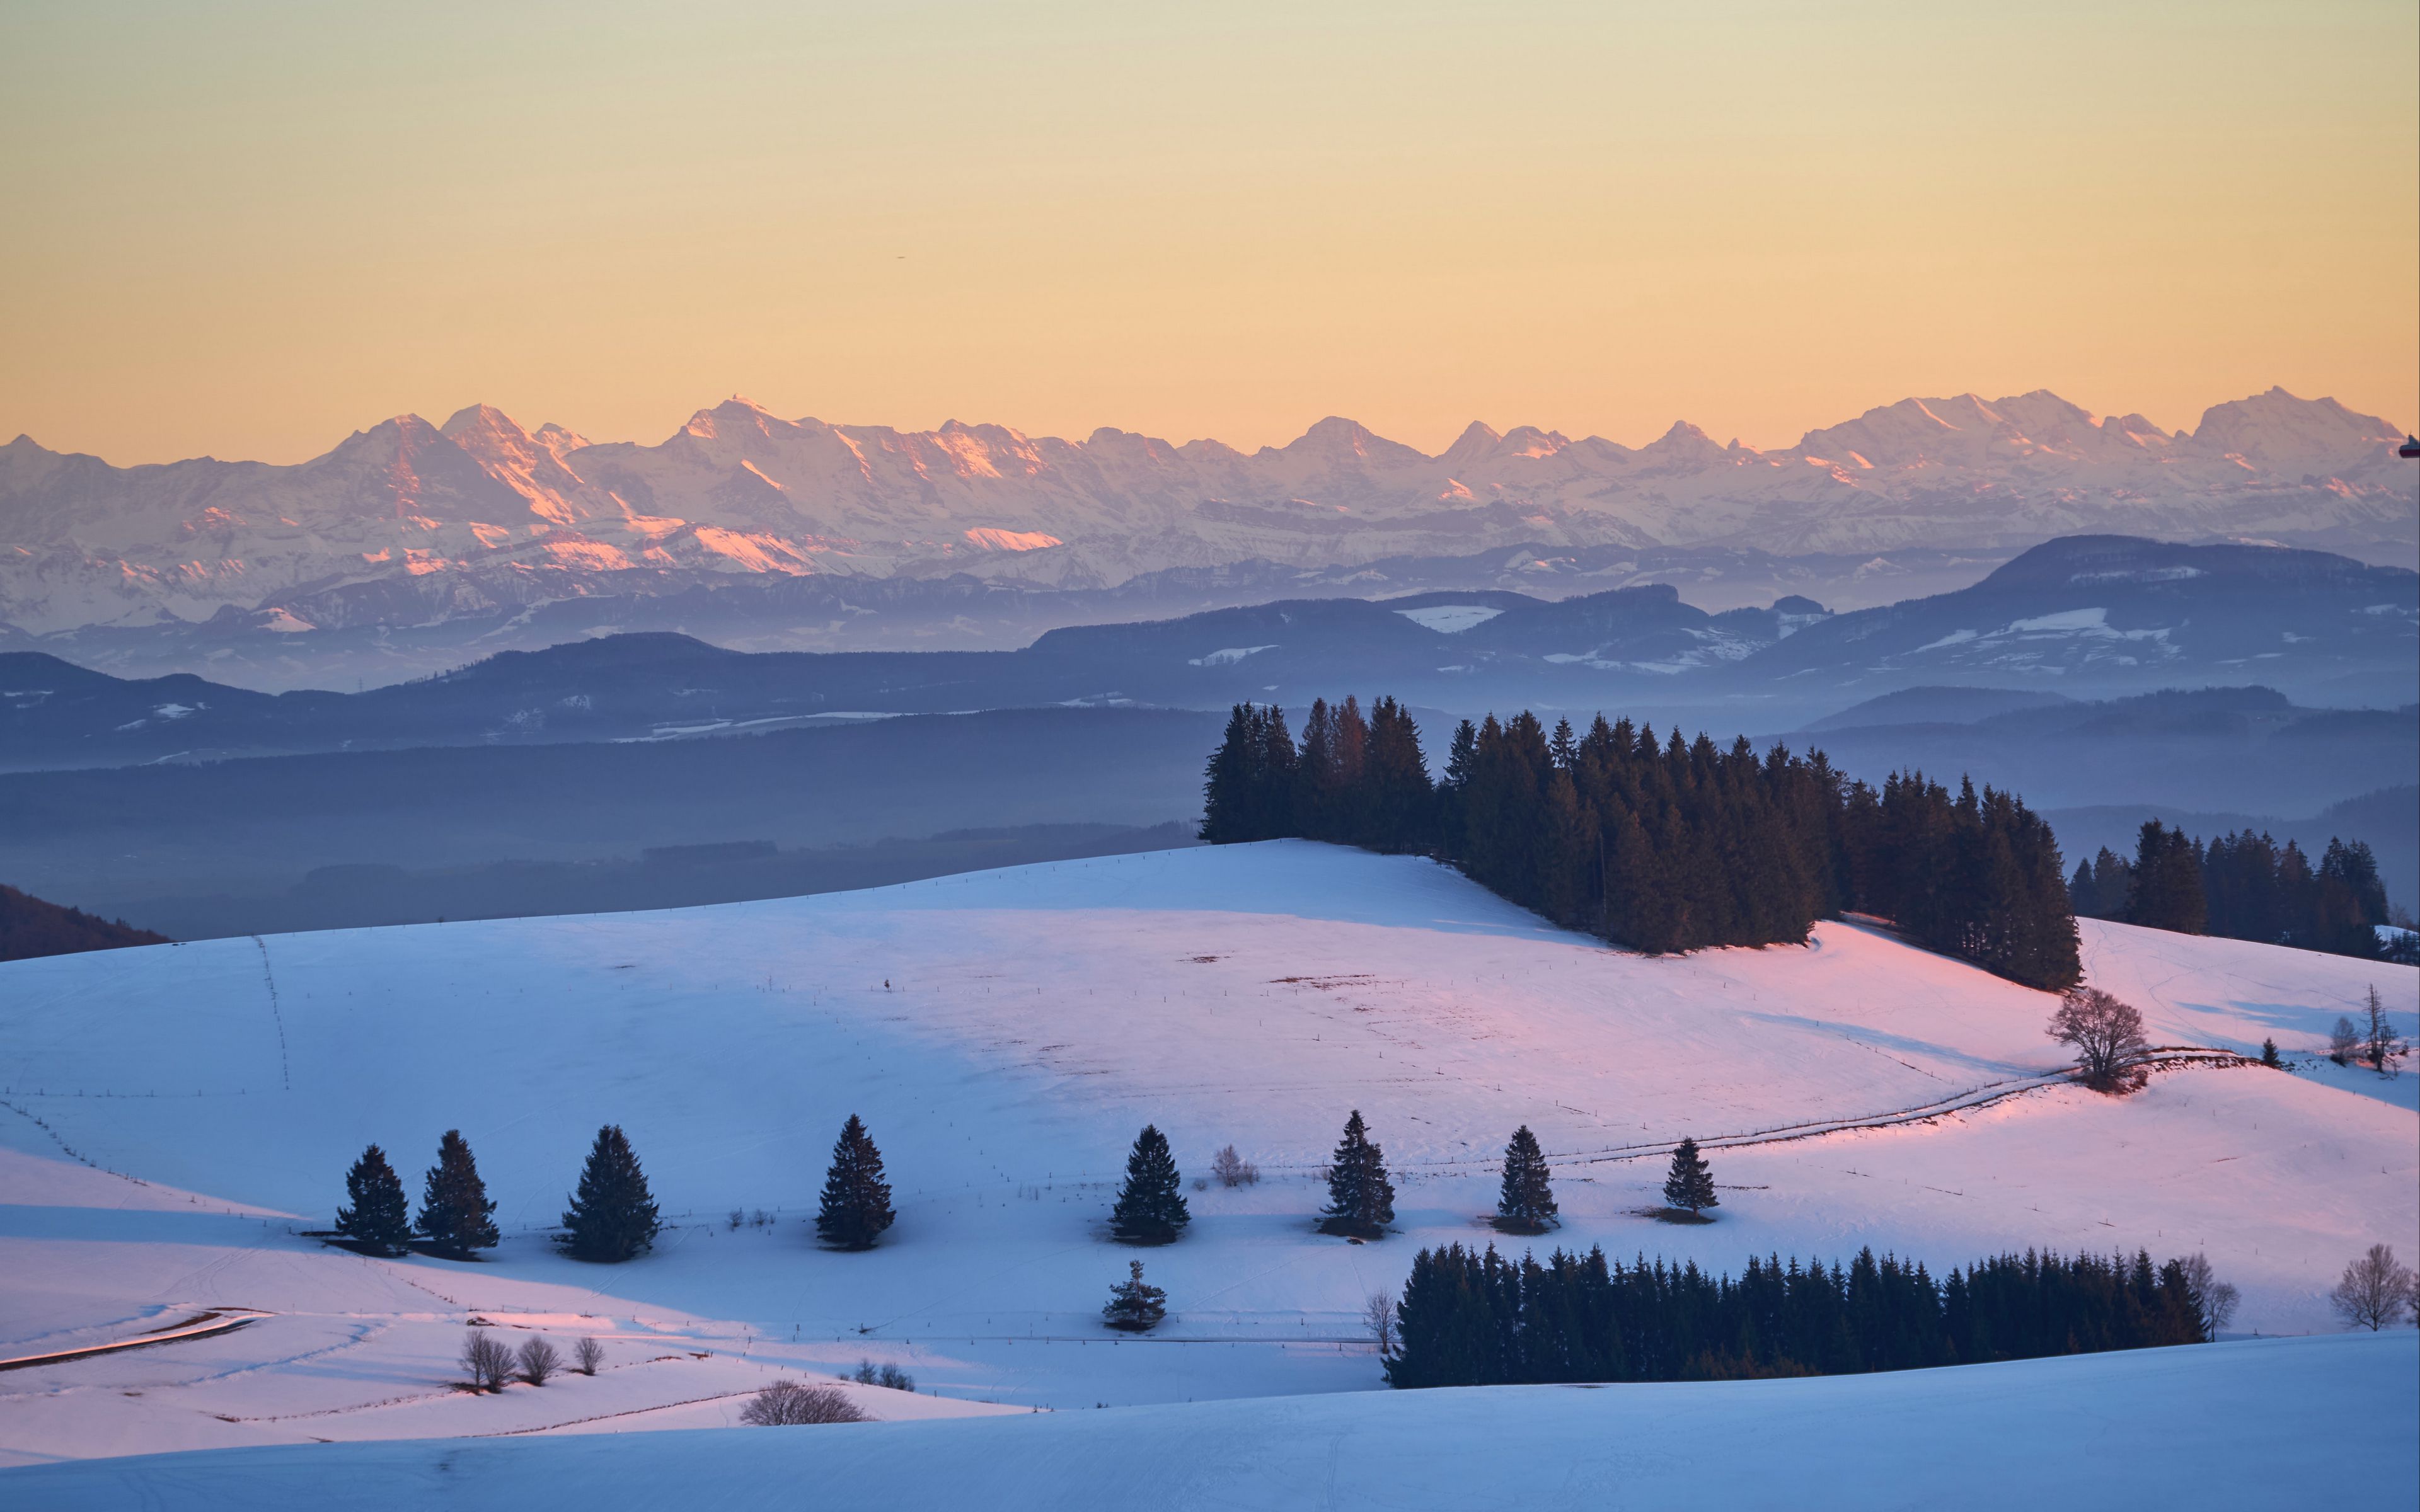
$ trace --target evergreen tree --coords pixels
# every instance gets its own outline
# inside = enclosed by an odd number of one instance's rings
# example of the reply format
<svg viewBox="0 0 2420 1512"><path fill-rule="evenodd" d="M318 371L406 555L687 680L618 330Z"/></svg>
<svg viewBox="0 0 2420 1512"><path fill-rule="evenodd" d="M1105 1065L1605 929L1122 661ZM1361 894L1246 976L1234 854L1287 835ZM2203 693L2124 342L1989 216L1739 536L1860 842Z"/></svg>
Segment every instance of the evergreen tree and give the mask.
<svg viewBox="0 0 2420 1512"><path fill-rule="evenodd" d="M661 1226L644 1177L631 1146L619 1125L605 1125L598 1131L562 1223L565 1231L557 1240L577 1258L606 1263L624 1262L649 1249Z"/></svg>
<svg viewBox="0 0 2420 1512"><path fill-rule="evenodd" d="M1393 1221L1393 1191L1385 1168L1381 1148L1368 1139L1363 1119L1357 1110L1352 1110L1328 1172L1330 1201L1323 1211L1321 1232L1367 1240L1381 1238L1386 1226Z"/></svg>
<svg viewBox="0 0 2420 1512"><path fill-rule="evenodd" d="M1111 1230L1116 1239L1128 1243L1161 1244L1174 1241L1190 1217L1181 1192L1181 1180L1167 1139L1155 1126L1146 1125L1138 1136L1128 1158L1125 1181L1112 1211Z"/></svg>
<svg viewBox="0 0 2420 1512"><path fill-rule="evenodd" d="M1165 1319L1165 1290L1144 1283L1142 1261L1130 1261L1130 1280L1111 1287L1111 1300L1103 1309L1107 1326L1121 1331L1138 1333L1148 1331Z"/></svg>
<svg viewBox="0 0 2420 1512"><path fill-rule="evenodd" d="M2282 1068L2283 1063L2273 1038L2265 1038L2263 1043L2260 1058L2261 1066L2272 1068Z"/></svg>
<svg viewBox="0 0 2420 1512"><path fill-rule="evenodd" d="M422 1210L419 1218L419 1230L440 1252L466 1258L473 1249L496 1246L500 1236L491 1217L497 1204L489 1198L469 1146L458 1131L447 1131L442 1138L438 1163L426 1172Z"/></svg>
<svg viewBox="0 0 2420 1512"><path fill-rule="evenodd" d="M1558 1220L1558 1209L1551 1191L1548 1166L1533 1133L1525 1125L1516 1130L1507 1146L1502 1169L1500 1194L1494 1226L1502 1232L1540 1234Z"/></svg>
<svg viewBox="0 0 2420 1512"><path fill-rule="evenodd" d="M408 1200L402 1184L379 1146L372 1143L348 1171L346 1184L349 1206L337 1210L334 1225L336 1235L370 1253L399 1256L408 1252L410 1231Z"/></svg>
<svg viewBox="0 0 2420 1512"><path fill-rule="evenodd" d="M1710 1165L1700 1157L1699 1147L1693 1137L1684 1137L1674 1150L1663 1192L1667 1205L1672 1209L1684 1211L1694 1215L1719 1204L1712 1180Z"/></svg>
<svg viewBox="0 0 2420 1512"><path fill-rule="evenodd" d="M2170 830L2158 820L2149 820L2141 826L2126 918L2130 923L2187 933L2201 933L2208 920L2208 905L2202 881L2202 849L2180 830Z"/></svg>
<svg viewBox="0 0 2420 1512"><path fill-rule="evenodd" d="M881 1157L860 1119L853 1113L846 1120L836 1141L815 1223L818 1235L827 1245L845 1250L868 1250L895 1220Z"/></svg>

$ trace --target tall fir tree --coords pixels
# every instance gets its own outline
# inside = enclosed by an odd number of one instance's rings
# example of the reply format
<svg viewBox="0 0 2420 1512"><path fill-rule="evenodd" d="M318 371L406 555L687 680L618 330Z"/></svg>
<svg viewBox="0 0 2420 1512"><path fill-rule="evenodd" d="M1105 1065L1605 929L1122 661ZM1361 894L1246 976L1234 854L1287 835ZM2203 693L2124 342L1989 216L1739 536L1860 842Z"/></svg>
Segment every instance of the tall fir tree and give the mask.
<svg viewBox="0 0 2420 1512"><path fill-rule="evenodd" d="M853 1113L846 1120L835 1144L815 1222L818 1235L827 1245L845 1250L861 1251L872 1248L895 1219L880 1154L860 1119Z"/></svg>
<svg viewBox="0 0 2420 1512"><path fill-rule="evenodd" d="M422 1210L418 1221L421 1234L442 1253L466 1258L474 1249L494 1247L501 1238L491 1217L497 1204L488 1197L471 1149L458 1131L447 1131L442 1137L438 1162L426 1172Z"/></svg>
<svg viewBox="0 0 2420 1512"><path fill-rule="evenodd" d="M660 1228L658 1211L637 1157L621 1127L608 1124L598 1131L562 1224L564 1232L557 1240L577 1258L603 1263L620 1263L648 1250Z"/></svg>
<svg viewBox="0 0 2420 1512"><path fill-rule="evenodd" d="M1167 1139L1155 1126L1146 1125L1137 1137L1127 1162L1125 1180L1111 1214L1111 1232L1121 1242L1137 1244L1162 1244L1173 1242L1189 1220L1189 1211L1181 1192L1181 1178Z"/></svg>
<svg viewBox="0 0 2420 1512"><path fill-rule="evenodd" d="M342 1239L370 1253L400 1257L408 1252L410 1237L409 1204L402 1183L380 1147L372 1143L348 1171L346 1180L348 1206L337 1210L334 1230Z"/></svg>
<svg viewBox="0 0 2420 1512"><path fill-rule="evenodd" d="M2202 933L2208 919L2208 907L2202 881L2203 849L2180 830L2172 830L2157 820L2149 820L2140 829L2126 918L2130 923L2184 933Z"/></svg>
<svg viewBox="0 0 2420 1512"><path fill-rule="evenodd" d="M1351 1112L1328 1172L1330 1200L1322 1214L1321 1232L1365 1240L1379 1239L1394 1218L1393 1191L1385 1168L1381 1148L1368 1139L1365 1122L1357 1109Z"/></svg>
<svg viewBox="0 0 2420 1512"><path fill-rule="evenodd" d="M1674 1149L1663 1193L1668 1207L1696 1214L1719 1205L1708 1163L1700 1155L1699 1148L1693 1137L1684 1137Z"/></svg>
<svg viewBox="0 0 2420 1512"><path fill-rule="evenodd" d="M1494 1225L1499 1231L1538 1235L1558 1222L1558 1208L1551 1191L1549 1168L1534 1135L1526 1124L1515 1131L1508 1144L1503 1162L1499 1199Z"/></svg>

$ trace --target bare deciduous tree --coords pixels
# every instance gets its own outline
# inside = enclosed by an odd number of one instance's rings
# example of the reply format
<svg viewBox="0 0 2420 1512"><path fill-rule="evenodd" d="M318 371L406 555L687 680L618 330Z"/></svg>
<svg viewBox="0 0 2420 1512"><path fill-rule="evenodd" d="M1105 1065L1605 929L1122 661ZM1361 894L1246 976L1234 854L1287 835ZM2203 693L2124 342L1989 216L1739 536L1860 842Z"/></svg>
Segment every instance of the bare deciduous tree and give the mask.
<svg viewBox="0 0 2420 1512"><path fill-rule="evenodd" d="M460 1361L475 1391L501 1392L513 1377L515 1366L513 1352L507 1346L484 1330L473 1328L466 1341Z"/></svg>
<svg viewBox="0 0 2420 1512"><path fill-rule="evenodd" d="M561 1356L551 1341L540 1335L534 1336L523 1343L519 1350L518 1358L521 1379L533 1386L543 1386L549 1379L561 1371Z"/></svg>
<svg viewBox="0 0 2420 1512"><path fill-rule="evenodd" d="M795 1381L778 1380L756 1393L741 1412L741 1422L751 1426L792 1426L861 1422L866 1416L840 1392L829 1386L811 1386Z"/></svg>
<svg viewBox="0 0 2420 1512"><path fill-rule="evenodd" d="M1257 1183L1259 1173L1255 1165L1242 1158L1233 1144L1228 1144L1214 1156L1211 1167L1212 1173L1222 1186L1230 1188Z"/></svg>
<svg viewBox="0 0 2420 1512"><path fill-rule="evenodd" d="M1391 1357L1395 1350L1397 1322L1396 1297L1390 1289L1382 1289L1369 1295L1365 1303L1363 1319L1381 1357Z"/></svg>
<svg viewBox="0 0 2420 1512"><path fill-rule="evenodd" d="M2397 1260L2390 1245L2374 1243L2365 1255L2349 1264L2338 1284L2328 1296L2332 1305L2348 1326L2378 1331L2397 1322L2413 1306L2414 1273Z"/></svg>
<svg viewBox="0 0 2420 1512"><path fill-rule="evenodd" d="M2084 1082L2095 1089L2119 1095L2140 1088L2148 1074L2137 1063L2148 1050L2139 1011L2101 989L2078 986L2066 993L2046 1031L2051 1038L2075 1046Z"/></svg>
<svg viewBox="0 0 2420 1512"><path fill-rule="evenodd" d="M574 1354L576 1368L582 1374L593 1378L603 1360L604 1350L600 1342L592 1336L584 1336L576 1343Z"/></svg>
<svg viewBox="0 0 2420 1512"><path fill-rule="evenodd" d="M2348 1065L2360 1047L2360 1032L2349 1017L2340 1016L2332 1031L2329 1057L2332 1061L2340 1066Z"/></svg>
<svg viewBox="0 0 2420 1512"><path fill-rule="evenodd" d="M2190 1295L2194 1302L2205 1335L2212 1339L2230 1322L2240 1302L2240 1293L2234 1286L2217 1278L2207 1255L2197 1252L2181 1262Z"/></svg>

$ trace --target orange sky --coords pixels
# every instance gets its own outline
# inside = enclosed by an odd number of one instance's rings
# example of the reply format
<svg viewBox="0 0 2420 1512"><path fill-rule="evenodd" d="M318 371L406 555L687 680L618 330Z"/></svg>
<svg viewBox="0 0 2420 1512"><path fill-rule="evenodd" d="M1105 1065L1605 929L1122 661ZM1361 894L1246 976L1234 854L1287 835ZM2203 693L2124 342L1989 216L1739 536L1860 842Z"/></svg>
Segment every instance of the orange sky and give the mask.
<svg viewBox="0 0 2420 1512"><path fill-rule="evenodd" d="M1218 4L566 5L360 7L89 2L0 9L0 432L131 463L201 454L295 461L388 414L486 402L605 438L661 439L693 409L739 390L783 414L923 428L953 416L1077 436L1101 425L1260 445L1337 412L1433 451L1473 418L1644 441L1678 417L1765 446L1909 393L2055 390L2095 410L2141 410L2167 427L2272 383L2420 424L2420 26L2410 0L1979 7L1937 4Z"/></svg>

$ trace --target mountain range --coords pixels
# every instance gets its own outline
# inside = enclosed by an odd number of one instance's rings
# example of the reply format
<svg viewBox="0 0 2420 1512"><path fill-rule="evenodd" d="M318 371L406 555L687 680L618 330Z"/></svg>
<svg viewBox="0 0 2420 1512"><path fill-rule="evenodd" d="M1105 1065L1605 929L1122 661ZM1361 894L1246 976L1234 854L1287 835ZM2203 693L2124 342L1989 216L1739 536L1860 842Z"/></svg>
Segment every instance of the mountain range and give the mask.
<svg viewBox="0 0 2420 1512"><path fill-rule="evenodd" d="M1478 423L1434 457L1333 417L1287 445L1246 453L1207 439L1181 444L1108 428L1076 441L952 422L930 433L783 419L740 397L700 411L661 444L589 440L555 424L529 429L487 405L464 409L440 425L405 414L355 433L326 455L291 467L204 458L123 469L19 438L0 450L0 622L20 636L214 619L286 636L505 615L589 595L668 595L705 586L798 579L953 579L1096 592L1167 571L1214 572L1249 563L1298 571L1519 548L1548 553L1692 549L1848 557L1908 549L2007 555L2057 535L2102 532L2190 540L2257 539L2401 562L2415 550L2412 475L2384 420L2275 390L2211 409L2194 430L2168 433L2138 415L2099 418L2054 394L1901 400L1772 452L1720 442L1683 423L1642 448L1523 426L1500 434Z"/></svg>

